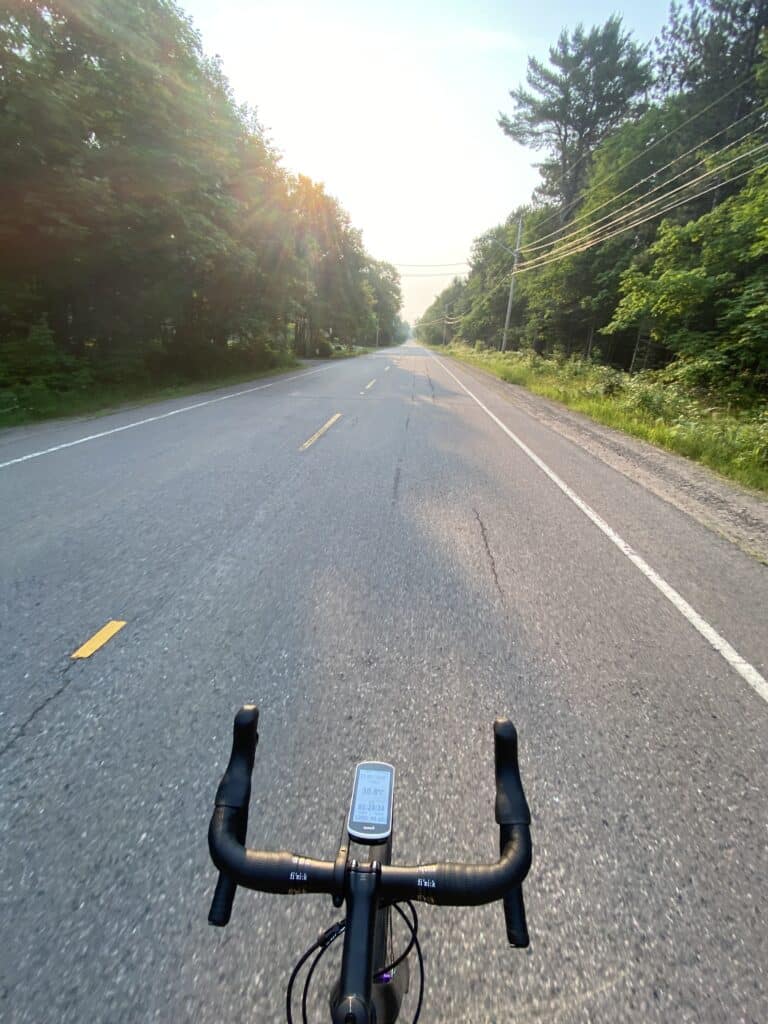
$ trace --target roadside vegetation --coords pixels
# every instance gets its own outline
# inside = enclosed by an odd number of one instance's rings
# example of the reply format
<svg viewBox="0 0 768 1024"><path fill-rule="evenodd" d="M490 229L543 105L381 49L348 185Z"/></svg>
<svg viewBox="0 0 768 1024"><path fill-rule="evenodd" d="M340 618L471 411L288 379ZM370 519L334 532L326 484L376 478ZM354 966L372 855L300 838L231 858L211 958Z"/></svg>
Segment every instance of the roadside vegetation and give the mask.
<svg viewBox="0 0 768 1024"><path fill-rule="evenodd" d="M82 412L193 383L208 387L294 364L296 356L329 358L338 346L402 341L409 330L400 320L400 281L395 267L372 258L341 205L310 178L288 174L253 111L237 104L218 60L206 57L200 37L172 0L30 0L0 9L0 173L3 213L0 223L0 423Z"/></svg>
<svg viewBox="0 0 768 1024"><path fill-rule="evenodd" d="M637 44L615 16L601 26L563 31L544 62L530 58L526 84L510 92L512 111L498 118L505 135L542 151L541 182L530 202L475 240L468 276L454 279L421 318L415 333L426 344L447 345L461 358L615 426L700 461L750 486L768 487L768 229L768 2L762 0L692 0L686 8L673 4L667 23L649 48ZM504 327L513 269L514 286L507 332Z"/></svg>
<svg viewBox="0 0 768 1024"><path fill-rule="evenodd" d="M268 369L247 368L237 372L209 373L203 378L190 379L179 373L177 382L166 379L164 383L153 382L148 378L134 377L112 386L90 386L79 389L68 386L69 382L57 388L38 384L31 386L19 385L14 389L0 390L0 428L20 425L53 418L106 414L122 407L131 407L246 383L259 378L274 376L302 364L287 351L275 365Z"/></svg>
<svg viewBox="0 0 768 1024"><path fill-rule="evenodd" d="M672 365L665 371L649 371L633 374L575 356L567 358L561 353L545 358L531 351L503 353L453 342L445 351L456 358L530 391L561 403L602 423L698 461L747 486L768 491L768 404L761 409L742 410L735 406L713 407L704 394L696 398L679 366Z"/></svg>

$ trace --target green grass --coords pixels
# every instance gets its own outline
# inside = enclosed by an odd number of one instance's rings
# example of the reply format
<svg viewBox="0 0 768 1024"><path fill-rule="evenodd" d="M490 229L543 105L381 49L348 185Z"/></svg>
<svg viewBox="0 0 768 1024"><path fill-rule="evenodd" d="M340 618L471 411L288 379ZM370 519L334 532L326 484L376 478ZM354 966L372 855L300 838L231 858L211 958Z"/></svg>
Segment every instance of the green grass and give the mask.
<svg viewBox="0 0 768 1024"><path fill-rule="evenodd" d="M612 368L578 359L544 359L532 353L480 351L455 343L442 351L511 383L563 404L597 421L692 459L748 487L768 492L768 404L736 411L706 401L681 384L673 372L649 371L632 376Z"/></svg>
<svg viewBox="0 0 768 1024"><path fill-rule="evenodd" d="M99 387L95 385L86 391L42 392L32 407L19 405L12 408L0 409L0 428L14 426L56 418L98 415L106 415L122 408L139 406L163 400L191 395L281 374L301 365L296 359L288 359L279 366L261 371L244 371L199 380L157 385L151 385L134 383L119 387Z"/></svg>

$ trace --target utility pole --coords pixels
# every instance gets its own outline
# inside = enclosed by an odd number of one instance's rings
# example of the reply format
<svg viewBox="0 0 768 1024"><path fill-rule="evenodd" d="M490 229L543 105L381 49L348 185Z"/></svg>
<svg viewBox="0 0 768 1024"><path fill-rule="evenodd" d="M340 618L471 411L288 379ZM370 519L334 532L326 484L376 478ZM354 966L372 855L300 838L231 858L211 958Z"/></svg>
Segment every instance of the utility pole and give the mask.
<svg viewBox="0 0 768 1024"><path fill-rule="evenodd" d="M375 344L378 349L379 346L380 321L378 316L377 316L376 339L376 340Z"/></svg>
<svg viewBox="0 0 768 1024"><path fill-rule="evenodd" d="M444 310L443 321L443 346L445 347L446 343L447 329L447 310Z"/></svg>
<svg viewBox="0 0 768 1024"><path fill-rule="evenodd" d="M523 222L522 214L520 216L518 222L517 240L514 252L514 260L510 283L509 293L503 335L501 351L505 353L507 346L507 336L509 327L511 312L514 290L515 275L518 264Z"/></svg>

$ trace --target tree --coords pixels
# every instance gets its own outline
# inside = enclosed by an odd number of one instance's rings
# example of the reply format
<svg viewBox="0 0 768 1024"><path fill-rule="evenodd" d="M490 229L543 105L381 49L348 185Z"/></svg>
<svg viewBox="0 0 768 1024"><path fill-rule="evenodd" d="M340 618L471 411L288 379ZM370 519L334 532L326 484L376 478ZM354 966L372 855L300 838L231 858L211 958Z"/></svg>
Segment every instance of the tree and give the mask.
<svg viewBox="0 0 768 1024"><path fill-rule="evenodd" d="M749 177L747 184L738 194L727 198L709 213L683 224L664 223L644 262L630 267L622 277L622 298L605 333L626 329L644 319L650 323L655 338L691 363L691 374L705 387L750 395L768 388L768 290L765 271L768 258L768 172L764 166Z"/></svg>
<svg viewBox="0 0 768 1024"><path fill-rule="evenodd" d="M118 383L150 376L198 376L224 369L269 366L287 343L289 321L306 327L307 345L332 333L350 338L371 331L376 297L368 274L371 261L345 211L315 183L287 175L252 111L236 105L219 61L205 58L199 35L172 0L26 0L0 7L0 169L4 202L0 228L0 371L7 387L9 366L25 388L30 360L45 351L46 378L62 390L68 380ZM397 273L381 270L380 302L390 322L400 309Z"/></svg>
<svg viewBox="0 0 768 1024"><path fill-rule="evenodd" d="M321 339L332 335L351 342L362 336L370 337L376 332L374 311L376 299L372 283L370 258L365 251L359 231L352 227L348 216L333 197L327 195L323 186L300 175L293 187L293 198L297 214L296 246L304 267L304 290L297 304L299 350L308 352L316 349Z"/></svg>
<svg viewBox="0 0 768 1024"><path fill-rule="evenodd" d="M411 336L412 331L409 323L398 316L397 319L394 335L394 340L396 344L401 344L408 340Z"/></svg>
<svg viewBox="0 0 768 1024"><path fill-rule="evenodd" d="M509 135L549 150L553 158L541 168L544 182L540 192L556 201L525 210L522 250L511 313L509 347L587 356L629 369L642 338L642 367L672 366L665 381L709 391L708 401L727 393L729 401L758 402L768 388L768 288L766 281L768 198L764 144L768 80L768 32L763 27L767 0L693 0L687 14L674 7L665 38L664 87L647 107L621 87L612 95L625 98L589 134L574 112L605 109L604 76L588 74L588 37L582 30L561 35L548 67L531 59L528 80L532 91L516 90L516 118L501 120ZM499 345L505 315L516 215L476 239L467 281L456 282L436 298L417 329L420 337L439 344L443 335L443 310L451 310L446 336L476 345ZM647 64L632 43L630 65L647 82ZM617 18L611 20L618 46L622 39ZM564 217L569 216L568 232L561 230ZM737 112L744 120L730 124Z"/></svg>
<svg viewBox="0 0 768 1024"><path fill-rule="evenodd" d="M520 209L513 212L504 224L492 228L475 240L472 251L470 272L460 300L453 303L455 314L461 315L460 330L461 338L474 344L479 341L487 345L500 346L507 303L517 220L525 211ZM512 348L517 344L516 328L521 321L523 304L519 290L512 311Z"/></svg>
<svg viewBox="0 0 768 1024"><path fill-rule="evenodd" d="M686 9L674 1L671 6L668 24L663 27L656 41L656 62L658 85L663 95L681 93L689 98L691 106L699 110L711 104L718 106L709 119L721 125L739 119L760 103L756 85L752 74L759 59L761 34L768 24L768 0L689 0Z"/></svg>
<svg viewBox="0 0 768 1024"><path fill-rule="evenodd" d="M399 275L395 267L386 262L370 261L367 270L367 277L373 298L373 306L372 310L378 332L379 344L384 345L392 344L396 339L399 320L398 315L402 305L402 299Z"/></svg>
<svg viewBox="0 0 768 1024"><path fill-rule="evenodd" d="M466 282L456 276L449 286L438 296L416 324L414 328L417 339L428 344L437 344L450 343L459 331L455 322L465 308L466 296Z"/></svg>
<svg viewBox="0 0 768 1024"><path fill-rule="evenodd" d="M516 106L512 117L500 113L498 122L505 134L522 144L546 151L551 155L541 165L543 180L540 193L563 204L565 215L573 207L587 173L592 153L602 140L624 120L642 108L642 99L651 85L651 73L644 49L633 42L631 34L623 32L621 19L613 15L603 26L591 28L587 33L581 24L569 35L565 29L549 52L549 67L534 57L528 58L527 89L520 86L509 93Z"/></svg>

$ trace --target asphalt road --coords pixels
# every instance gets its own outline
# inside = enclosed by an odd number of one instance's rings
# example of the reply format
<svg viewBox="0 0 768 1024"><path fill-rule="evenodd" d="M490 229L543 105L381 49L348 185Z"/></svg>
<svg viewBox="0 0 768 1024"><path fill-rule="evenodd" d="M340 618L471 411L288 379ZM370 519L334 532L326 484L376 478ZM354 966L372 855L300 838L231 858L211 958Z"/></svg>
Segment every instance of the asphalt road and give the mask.
<svg viewBox="0 0 768 1024"><path fill-rule="evenodd" d="M206 829L237 706L254 699L262 711L249 836L253 845L334 856L357 759L385 759L397 765L396 860L492 860L499 840L493 817L492 718L508 712L519 726L523 774L534 815L535 862L525 890L533 945L525 952L506 949L501 907L421 911L427 975L424 1022L751 1022L768 1021L768 799L765 786L768 705L757 691L768 670L768 569L529 415L512 395L464 368L408 346L235 389L83 421L11 431L0 436L0 755L2 881L0 1017L12 1022L282 1021L285 982L296 957L335 916L328 899L238 894L230 928L214 931L205 922L215 876L207 856ZM678 593L727 647L719 653L637 562ZM113 618L127 625L87 661L70 658L79 646ZM332 968L319 973L312 1019L321 1022ZM496 416L572 492L566 493L492 417ZM585 501L636 559L592 521L574 499ZM337 412L341 416L308 448L300 447Z"/></svg>

